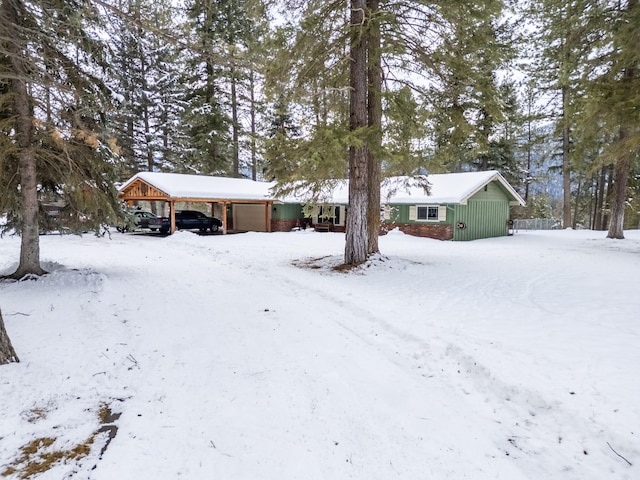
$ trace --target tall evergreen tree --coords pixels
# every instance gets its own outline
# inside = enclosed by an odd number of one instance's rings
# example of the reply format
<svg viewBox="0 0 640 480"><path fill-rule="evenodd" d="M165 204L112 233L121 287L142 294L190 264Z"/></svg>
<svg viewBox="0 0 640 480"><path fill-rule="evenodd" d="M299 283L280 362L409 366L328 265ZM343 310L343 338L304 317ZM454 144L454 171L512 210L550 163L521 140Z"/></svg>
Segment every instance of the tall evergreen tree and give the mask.
<svg viewBox="0 0 640 480"><path fill-rule="evenodd" d="M524 189L523 199L528 203L531 184L536 180L537 170L541 163L545 158L543 151L546 138L546 132L541 122L546 117L539 104L540 91L535 85L533 81L529 80L522 87L520 95L520 103L522 106L522 120L520 135L520 139L517 149L522 158L520 163L522 167L523 177L519 183L523 184Z"/></svg>
<svg viewBox="0 0 640 480"><path fill-rule="evenodd" d="M255 116L256 99L250 100L253 91L250 85L257 78L255 74L261 64L253 53L257 45L253 37L262 35L263 29L261 25L262 0L192 0L188 2L189 22L189 34L197 48L188 53L187 83L191 92L188 97L184 118L193 146L189 156L192 167L197 171L212 173L227 173L237 176L243 174L240 158L242 144L241 140L246 134L243 127L243 111Z"/></svg>
<svg viewBox="0 0 640 480"><path fill-rule="evenodd" d="M485 170L498 167L506 161L505 155L512 157L507 161L512 162L513 154L506 150L509 142L497 129L507 121L510 91L497 80L498 70L505 67L512 55L512 51L499 23L503 12L503 3L498 1L473 2L461 2L443 13L449 35L444 37L432 57L436 67L434 71L438 80L431 89L431 95L434 100L433 119L436 146L434 158L436 164L443 165L445 171L458 171L472 169ZM494 141L498 136L502 142Z"/></svg>
<svg viewBox="0 0 640 480"><path fill-rule="evenodd" d="M606 130L612 132L612 143L606 147L604 155L614 159L614 190L608 234L608 238L619 239L624 238L624 217L628 196L627 187L632 163L640 158L640 50L636 44L640 34L640 2L636 0L628 0L611 5L610 15L604 19L604 27L607 31L609 42L601 60L608 69L602 76L595 78L591 84L594 92L595 107Z"/></svg>
<svg viewBox="0 0 640 480"><path fill-rule="evenodd" d="M4 0L0 3L0 30L3 34L0 44L0 84L4 85L0 111L4 112L0 132L1 196L0 210L8 211L8 228L16 228L21 234L20 264L11 277L18 278L45 273L40 264L39 245L39 197L49 190L67 202L63 214L66 226L71 229L99 229L103 221L114 220L119 214L119 205L114 187L113 160L109 147L111 143L104 127L106 99L110 93L96 75L107 67L96 31L101 27L94 22L100 17L90 4L72 2Z"/></svg>
<svg viewBox="0 0 640 480"><path fill-rule="evenodd" d="M183 145L179 117L183 107L184 89L179 83L180 77L178 51L181 45L172 38L177 10L170 1L128 0L119 0L111 26L112 64L116 66L108 84L118 93L119 103L116 114L112 116L111 121L117 136L121 154L126 160L126 171L122 173L128 176L142 170L152 171L156 169L168 170L180 167Z"/></svg>
<svg viewBox="0 0 640 480"><path fill-rule="evenodd" d="M382 129L382 84L383 80L382 61L382 28L383 13L380 9L380 0L367 0L366 5L368 18L367 41L367 114L370 139L367 146L368 202L367 216L368 242L367 254L371 254L379 251L378 241L380 225L380 213L381 203L380 194L383 134Z"/></svg>
<svg viewBox="0 0 640 480"><path fill-rule="evenodd" d="M232 143L231 152L232 162L231 171L236 176L240 174L240 135L241 127L239 117L240 101L238 92L241 80L245 77L239 56L245 53L252 31L252 23L249 14L251 0L220 0L215 3L216 12L213 30L224 45L228 57L220 76L225 77L229 85L228 105L231 111L231 131Z"/></svg>
<svg viewBox="0 0 640 480"><path fill-rule="evenodd" d="M501 104L502 119L495 124L495 129L488 143L489 147L486 162L487 169L500 171L511 185L519 189L523 184L522 174L524 167L518 154L518 142L523 133L523 128L525 121L524 115L520 108L516 84L510 79L505 79L498 86L498 94Z"/></svg>
<svg viewBox="0 0 640 480"><path fill-rule="evenodd" d="M265 146L265 157L267 161L267 176L278 180L279 190L283 193L305 189L309 192L310 197L317 200L337 179L343 179L348 173L348 151L351 137L349 133L349 99L347 51L348 45L346 34L345 9L334 2L311 1L304 5L296 4L289 13L289 17L302 19L300 24L285 24L270 34L265 52L267 56L266 87L266 96L278 105L285 98L286 112L292 117L301 136L280 136L278 143L269 138Z"/></svg>
<svg viewBox="0 0 640 480"><path fill-rule="evenodd" d="M229 134L230 118L224 109L224 96L220 79L222 66L226 57L220 37L218 2L211 0L192 0L188 5L188 15L187 34L195 48L185 53L187 57L183 82L187 88L186 104L183 119L186 134L190 139L191 147L186 153L187 163L193 171L208 174L225 174L230 172L232 151L229 147L232 142Z"/></svg>
<svg viewBox="0 0 640 480"><path fill-rule="evenodd" d="M558 119L563 170L564 199L563 216L565 226L576 224L576 219L571 220L571 173L575 171L576 186L574 211L578 212L578 202L593 176L597 177L594 223L601 227L603 220L602 210L610 183L607 179L610 165L614 167L614 190L608 237L623 238L624 206L627 200L627 181L631 164L637 158L639 140L637 111L640 101L638 91L638 72L639 55L635 43L640 26L637 0L615 1L575 0L568 2L556 2L552 0L538 0L532 3L540 24L537 36L540 41L544 67L535 78L550 90L557 93Z"/></svg>
<svg viewBox="0 0 640 480"><path fill-rule="evenodd" d="M429 133L428 126L429 112L412 91L409 87L403 87L398 90L384 93L385 119L384 129L385 133L384 164L383 168L385 175L394 176L411 176L425 173L427 149L424 143Z"/></svg>
<svg viewBox="0 0 640 480"><path fill-rule="evenodd" d="M286 177L301 167L296 162L297 158L291 155L292 147L292 143L297 141L300 136L300 129L293 119L285 100L284 96L280 96L271 113L267 133L265 159L263 175L272 180L278 178L282 178Z"/></svg>
<svg viewBox="0 0 640 480"><path fill-rule="evenodd" d="M568 228L571 224L571 174L574 157L572 135L575 130L576 117L575 112L580 93L580 77L585 64L585 56L590 49L590 37L585 23L590 9L590 0L572 0L568 1L550 0L532 0L528 12L529 18L535 21L536 28L534 32L536 56L533 65L533 77L541 88L545 89L552 97L554 109L551 113L556 122L556 134L558 141L563 183L563 225Z"/></svg>
<svg viewBox="0 0 640 480"><path fill-rule="evenodd" d="M369 205L368 149L365 143L351 145L349 149L349 207L346 226L345 264L358 264L363 262L367 259L369 247L369 238L367 216ZM365 25L365 0L350 0L350 115L350 131L354 133L360 132L368 125L367 106L367 95L368 91L367 80L367 45L368 35Z"/></svg>

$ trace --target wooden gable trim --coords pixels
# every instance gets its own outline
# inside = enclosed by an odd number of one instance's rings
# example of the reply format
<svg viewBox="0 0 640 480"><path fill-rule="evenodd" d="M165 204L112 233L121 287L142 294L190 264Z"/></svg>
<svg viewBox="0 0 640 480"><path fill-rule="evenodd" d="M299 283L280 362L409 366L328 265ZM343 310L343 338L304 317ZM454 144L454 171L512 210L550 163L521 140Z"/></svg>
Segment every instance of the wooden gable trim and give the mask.
<svg viewBox="0 0 640 480"><path fill-rule="evenodd" d="M126 187L119 196L124 200L168 200L170 196L156 187L140 179L137 179Z"/></svg>

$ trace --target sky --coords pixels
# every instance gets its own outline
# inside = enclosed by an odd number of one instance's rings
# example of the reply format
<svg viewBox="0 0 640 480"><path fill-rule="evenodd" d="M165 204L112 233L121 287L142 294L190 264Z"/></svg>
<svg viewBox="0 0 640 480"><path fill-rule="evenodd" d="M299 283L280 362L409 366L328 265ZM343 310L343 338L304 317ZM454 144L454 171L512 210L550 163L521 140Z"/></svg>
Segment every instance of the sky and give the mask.
<svg viewBox="0 0 640 480"><path fill-rule="evenodd" d="M182 230L169 237L139 233L120 234L114 231L106 237L41 235L41 261L50 274L38 280L0 283L0 309L20 362L0 367L0 473L11 479L22 478L29 463L41 462L54 451L64 457L30 479L306 479L614 479L640 479L640 386L639 312L640 231L626 231L626 240L606 240L604 231L521 231L512 236L468 242L446 242L409 236L395 230L380 239L381 253L353 270L336 269L343 259L344 234L306 231L202 236ZM0 241L0 275L16 269L20 239L6 234ZM30 456L23 452L28 445L39 445Z"/></svg>

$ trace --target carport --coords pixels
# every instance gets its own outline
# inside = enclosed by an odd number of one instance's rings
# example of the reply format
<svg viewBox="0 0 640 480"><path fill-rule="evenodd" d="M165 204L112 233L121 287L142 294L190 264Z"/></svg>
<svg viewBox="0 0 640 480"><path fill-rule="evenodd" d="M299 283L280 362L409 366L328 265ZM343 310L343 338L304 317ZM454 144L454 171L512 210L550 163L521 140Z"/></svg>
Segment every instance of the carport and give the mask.
<svg viewBox="0 0 640 480"><path fill-rule="evenodd" d="M271 232L271 207L274 201L269 195L273 183L257 182L248 179L154 172L140 172L123 184L119 189L119 198L129 205L136 201L145 201L152 202L163 201L168 203L172 234L176 230L175 213L175 204L181 202L209 204L211 215L215 217L215 208L218 204L221 209L221 218L224 235L228 230L227 206L231 206L233 213L238 212L238 218L233 214L234 229L243 225L253 227L245 229ZM264 229L260 228L262 223L264 218Z"/></svg>

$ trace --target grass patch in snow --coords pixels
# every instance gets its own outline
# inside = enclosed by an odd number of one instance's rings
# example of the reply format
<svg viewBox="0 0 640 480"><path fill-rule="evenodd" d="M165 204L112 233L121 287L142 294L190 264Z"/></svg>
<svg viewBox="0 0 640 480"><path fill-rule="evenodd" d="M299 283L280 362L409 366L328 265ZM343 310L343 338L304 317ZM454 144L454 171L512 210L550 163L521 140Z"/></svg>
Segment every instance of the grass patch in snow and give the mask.
<svg viewBox="0 0 640 480"><path fill-rule="evenodd" d="M15 475L20 479L28 479L45 472L62 463L78 462L90 454L94 445L97 436L102 433L107 433L107 437L99 455L100 459L117 432L117 426L112 424L121 417L119 413L114 413L108 405L102 405L97 414L100 425L86 440L69 449L56 448L56 437L41 437L33 440L20 448L18 457L3 470L0 474L4 477ZM46 417L47 411L41 408L32 410L33 420L27 419L31 423Z"/></svg>
<svg viewBox="0 0 640 480"><path fill-rule="evenodd" d="M97 432L94 432L87 440L71 449L65 450L51 448L55 443L56 439L51 437L46 437L38 438L34 440L20 449L21 455L1 473L5 476L17 474L19 479L28 479L36 475L47 471L60 462L78 461L89 454Z"/></svg>

